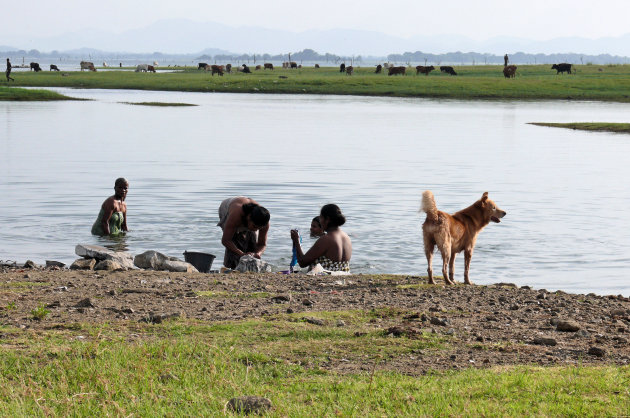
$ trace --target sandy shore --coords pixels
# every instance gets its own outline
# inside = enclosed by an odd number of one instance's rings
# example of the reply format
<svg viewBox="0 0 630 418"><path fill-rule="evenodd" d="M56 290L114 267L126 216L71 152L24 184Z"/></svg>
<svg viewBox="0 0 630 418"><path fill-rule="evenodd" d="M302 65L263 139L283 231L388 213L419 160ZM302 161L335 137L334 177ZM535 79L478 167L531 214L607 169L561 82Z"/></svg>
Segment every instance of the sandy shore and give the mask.
<svg viewBox="0 0 630 418"><path fill-rule="evenodd" d="M428 332L446 336L453 343L429 356L422 353L397 357L383 362L383 368L419 374L429 370L519 364L563 365L582 364L609 364L626 365L630 363L630 300L620 296L577 295L505 284L486 286L428 286L425 278L410 276L366 275L313 277L304 275L174 273L138 270L113 272L2 268L0 272L0 325L30 332L46 332L62 325L77 323L102 324L158 323L166 320L193 321L232 321L256 318L270 321L291 318L310 322L317 326L352 326L313 319L308 316L321 311L375 311L379 313L369 326L394 338L414 338ZM334 362L326 366L344 373L362 369L361 364ZM32 310L42 306L50 312L41 320L34 319Z"/></svg>

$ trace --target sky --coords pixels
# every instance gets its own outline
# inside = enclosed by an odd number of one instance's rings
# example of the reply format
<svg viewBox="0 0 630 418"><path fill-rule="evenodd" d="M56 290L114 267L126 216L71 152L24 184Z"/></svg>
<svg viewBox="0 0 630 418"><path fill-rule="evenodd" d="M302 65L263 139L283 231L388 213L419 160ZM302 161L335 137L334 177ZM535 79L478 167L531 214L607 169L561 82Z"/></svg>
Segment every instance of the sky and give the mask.
<svg viewBox="0 0 630 418"><path fill-rule="evenodd" d="M235 1L199 0L153 1L139 0L110 0L103 2L84 0L62 0L58 2L47 0L11 1L3 1L0 17L1 36L0 45L13 45L25 48L31 48L29 40L80 30L95 29L118 33L131 29L138 29L163 19L183 18L201 22L216 22L232 26L254 26L298 32L310 29L332 29L337 28L370 30L402 37L431 34L454 34L466 36L475 40L483 40L497 36L509 36L538 40L544 40L565 36L577 36L591 39L622 35L630 32L627 21L630 10L630 0L528 0L524 1L496 0L413 0L409 1L383 0L342 1L322 0L303 2L296 0L239 0Z"/></svg>

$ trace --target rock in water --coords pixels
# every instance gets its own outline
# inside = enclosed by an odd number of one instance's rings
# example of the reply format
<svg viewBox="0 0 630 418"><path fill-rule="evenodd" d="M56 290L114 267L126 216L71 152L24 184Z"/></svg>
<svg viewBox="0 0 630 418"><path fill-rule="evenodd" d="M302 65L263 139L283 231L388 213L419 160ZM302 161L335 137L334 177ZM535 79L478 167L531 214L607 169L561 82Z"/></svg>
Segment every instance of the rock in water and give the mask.
<svg viewBox="0 0 630 418"><path fill-rule="evenodd" d="M258 272L256 273L265 272L271 272L272 270L271 265L266 262L249 255L244 255L246 256L241 257L237 266L235 270L242 272Z"/></svg>
<svg viewBox="0 0 630 418"><path fill-rule="evenodd" d="M263 397L251 396L243 396L241 397L233 398L228 401L226 405L225 409L231 412L241 413L248 414L253 413L260 414L264 412L272 407L272 402L268 399Z"/></svg>

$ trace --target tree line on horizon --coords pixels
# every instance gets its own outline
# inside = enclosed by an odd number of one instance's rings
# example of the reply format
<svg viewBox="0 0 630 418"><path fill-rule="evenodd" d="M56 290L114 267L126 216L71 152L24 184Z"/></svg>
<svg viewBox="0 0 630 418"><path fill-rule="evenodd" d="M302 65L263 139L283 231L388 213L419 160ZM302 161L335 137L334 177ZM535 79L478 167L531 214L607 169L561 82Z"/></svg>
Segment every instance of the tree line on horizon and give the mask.
<svg viewBox="0 0 630 418"><path fill-rule="evenodd" d="M390 62L400 64L407 64L416 63L438 65L444 64L459 65L502 65L504 61L503 55L472 52L452 52L440 54L436 54L419 51L383 56L345 56L329 53L321 54L311 49L305 49L301 51L281 54L255 53L247 54L233 54L227 53L211 55L207 54L171 54L158 52L148 53L118 53L95 50L88 52L66 52L54 51L46 53L33 49L28 51L24 50L5 51L0 54L12 58L18 57L32 59L40 58L49 59L71 59L84 58L105 59L137 59L168 60L221 62L237 62L260 63L267 61L280 62L288 61L303 62L316 62L322 64L329 64L352 63L356 65L367 63ZM630 57L606 54L594 55L573 53L535 54L521 52L511 53L507 52L511 63L518 64L551 64L565 62L575 64L630 64Z"/></svg>

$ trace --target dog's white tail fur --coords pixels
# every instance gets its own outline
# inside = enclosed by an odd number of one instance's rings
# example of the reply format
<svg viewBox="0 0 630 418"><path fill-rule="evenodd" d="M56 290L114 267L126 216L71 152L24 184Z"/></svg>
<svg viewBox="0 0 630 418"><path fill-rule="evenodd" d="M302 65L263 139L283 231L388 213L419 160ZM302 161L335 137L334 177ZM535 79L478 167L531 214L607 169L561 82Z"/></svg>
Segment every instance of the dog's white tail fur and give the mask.
<svg viewBox="0 0 630 418"><path fill-rule="evenodd" d="M435 201L433 193L428 190L423 192L422 197L422 203L421 210L427 214L427 219L437 221L438 219L438 210Z"/></svg>

